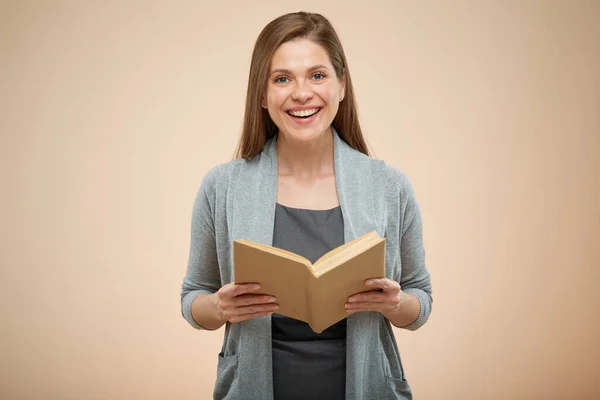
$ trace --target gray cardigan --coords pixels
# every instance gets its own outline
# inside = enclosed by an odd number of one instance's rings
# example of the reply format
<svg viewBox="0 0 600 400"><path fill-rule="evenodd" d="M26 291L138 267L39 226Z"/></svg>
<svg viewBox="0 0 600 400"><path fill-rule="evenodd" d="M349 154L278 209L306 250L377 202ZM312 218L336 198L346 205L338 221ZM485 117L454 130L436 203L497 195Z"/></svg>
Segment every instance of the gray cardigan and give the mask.
<svg viewBox="0 0 600 400"><path fill-rule="evenodd" d="M198 295L215 293L223 285L233 281L234 274L232 242L237 239L248 239L272 246L277 187L276 137L267 142L259 155L251 159L238 159L216 166L205 175L198 190L192 214L191 239L188 268L182 284L181 303L183 316L195 329L204 329L192 319L191 304ZM415 294L420 302L420 313L417 319L404 329L415 330L424 324L430 315L432 303L430 277L425 265L425 253L422 242L422 223L418 204L406 175L398 169L354 150L334 131L334 162L337 190L344 221L344 236L346 242L375 229L386 241L386 276L400 283L402 290ZM391 323L378 312L363 312L350 315L347 320L347 350L346 395L347 400L372 399L411 399L412 395L401 361ZM226 323L222 350L218 357L217 375L214 393L214 399L273 399L272 374L271 317L262 317L238 323Z"/></svg>

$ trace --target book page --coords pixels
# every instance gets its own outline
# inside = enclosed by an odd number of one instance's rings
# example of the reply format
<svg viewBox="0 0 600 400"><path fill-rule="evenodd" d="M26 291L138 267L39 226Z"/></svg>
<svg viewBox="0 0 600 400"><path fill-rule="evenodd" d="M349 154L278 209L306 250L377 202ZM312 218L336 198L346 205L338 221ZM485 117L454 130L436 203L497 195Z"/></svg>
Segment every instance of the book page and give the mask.
<svg viewBox="0 0 600 400"><path fill-rule="evenodd" d="M291 260L297 261L312 267L312 263L306 258L300 255L287 250L274 247L251 241L241 239L243 240L236 240L236 242L252 247L254 247L263 251L267 252L284 257L288 258Z"/></svg>
<svg viewBox="0 0 600 400"><path fill-rule="evenodd" d="M323 262L334 255L344 251L350 247L354 246L355 244L371 238L374 236L379 237L376 231L372 231L368 233L342 245L335 248L325 254L315 261L315 265L319 263Z"/></svg>
<svg viewBox="0 0 600 400"><path fill-rule="evenodd" d="M385 240L378 235L376 231L371 232L345 244L327 253L314 263L313 268L316 276L319 277L346 260L354 257L380 242Z"/></svg>
<svg viewBox="0 0 600 400"><path fill-rule="evenodd" d="M379 243L374 246L337 266L318 278L310 285L311 305L311 317L310 326L316 332L320 332L348 316L345 310L345 303L351 295L370 290L364 283L368 278L385 278L385 239L381 239Z"/></svg>

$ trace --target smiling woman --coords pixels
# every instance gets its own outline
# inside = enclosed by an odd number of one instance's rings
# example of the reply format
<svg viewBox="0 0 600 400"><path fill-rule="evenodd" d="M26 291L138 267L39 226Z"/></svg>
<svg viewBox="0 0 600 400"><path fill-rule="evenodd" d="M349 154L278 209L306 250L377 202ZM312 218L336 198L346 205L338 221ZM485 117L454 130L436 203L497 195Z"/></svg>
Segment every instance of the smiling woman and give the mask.
<svg viewBox="0 0 600 400"><path fill-rule="evenodd" d="M310 13L291 13L273 20L264 28L257 39L252 56L246 99L246 106L242 133L236 155L243 158L255 156L263 150L265 142L284 129L279 123L287 122L290 134L301 140L302 135L297 136L301 123L297 118L292 125L288 112L305 111L316 108L325 108L326 113L318 118L318 126L312 124L313 120L304 122L308 125L303 131L305 136L309 131L322 133L329 128L327 121L339 133L350 146L364 154L368 154L358 118L351 77L346 58L341 42L330 22L320 14Z"/></svg>
<svg viewBox="0 0 600 400"><path fill-rule="evenodd" d="M322 135L329 127L339 109L339 102L343 100L345 87L344 77L338 78L326 52L323 47L307 39L297 39L285 43L280 46L272 57L270 74L263 107L268 109L269 115L274 122L290 141L310 141Z"/></svg>
<svg viewBox="0 0 600 400"><path fill-rule="evenodd" d="M426 268L419 207L408 179L403 172L370 156L360 127L348 64L338 37L329 21L323 15L300 12L282 16L269 23L259 35L252 55L243 128L235 159L215 167L207 173L199 188L193 210L189 262L181 293L182 314L194 328L214 330L226 325L223 346L218 358L218 371L214 394L216 399L412 399L411 393L391 325L415 331L428 320L432 303L430 277ZM345 306L348 316L319 334L312 331L307 323L277 314L277 299L260 291L260 284L234 284L233 240L245 239L294 252L313 262L329 251L373 230L386 239L386 275L366 281L362 292L349 297Z"/></svg>

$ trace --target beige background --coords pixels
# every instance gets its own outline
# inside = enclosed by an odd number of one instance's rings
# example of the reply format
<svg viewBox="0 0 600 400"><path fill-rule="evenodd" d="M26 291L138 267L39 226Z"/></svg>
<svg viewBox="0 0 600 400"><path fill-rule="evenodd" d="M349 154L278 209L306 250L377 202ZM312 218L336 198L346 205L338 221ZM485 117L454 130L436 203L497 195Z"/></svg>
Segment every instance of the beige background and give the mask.
<svg viewBox="0 0 600 400"><path fill-rule="evenodd" d="M0 399L209 399L211 395L223 332L197 332L180 316L180 287L187 263L191 209L197 187L208 168L231 158L240 130L251 50L258 33L272 18L299 8L282 1L219 2L187 1L12 1L0 3L0 112L1 152ZM422 207L428 266L435 289L431 320L417 332L396 331L401 353L416 399L594 399L600 397L600 184L600 1L379 1L340 3L306 0L300 7L329 16L342 39L356 87L362 124L375 156L403 169L411 179Z"/></svg>

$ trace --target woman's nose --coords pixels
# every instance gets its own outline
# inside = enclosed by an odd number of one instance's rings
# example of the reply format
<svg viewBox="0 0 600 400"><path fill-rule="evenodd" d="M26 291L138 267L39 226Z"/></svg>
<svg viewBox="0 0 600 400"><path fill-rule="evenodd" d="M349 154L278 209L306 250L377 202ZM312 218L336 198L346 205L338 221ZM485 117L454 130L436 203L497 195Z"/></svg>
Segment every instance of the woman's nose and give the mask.
<svg viewBox="0 0 600 400"><path fill-rule="evenodd" d="M297 81L297 82L292 93L292 99L297 101L304 102L313 97L313 93L309 85L304 81Z"/></svg>

